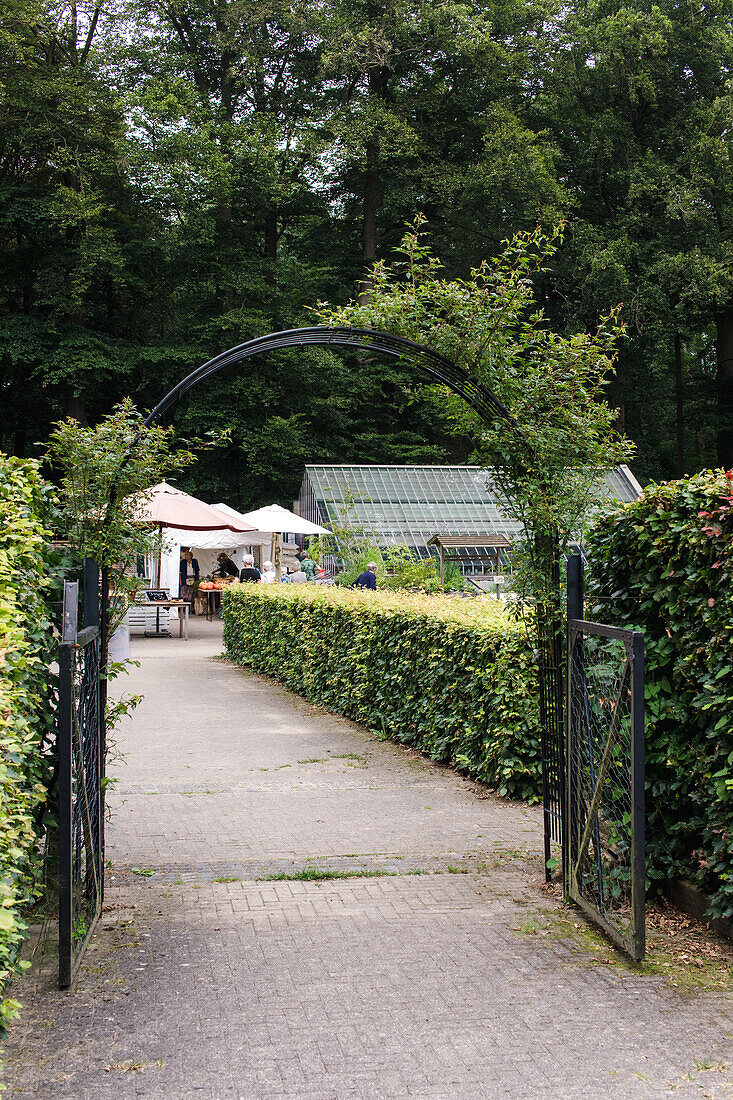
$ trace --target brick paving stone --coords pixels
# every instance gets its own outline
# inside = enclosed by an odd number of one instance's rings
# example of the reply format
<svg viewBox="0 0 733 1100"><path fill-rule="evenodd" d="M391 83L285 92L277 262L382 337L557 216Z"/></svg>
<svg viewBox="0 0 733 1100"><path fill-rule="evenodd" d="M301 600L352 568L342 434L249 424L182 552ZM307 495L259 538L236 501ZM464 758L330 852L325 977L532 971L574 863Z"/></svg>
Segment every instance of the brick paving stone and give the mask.
<svg viewBox="0 0 733 1100"><path fill-rule="evenodd" d="M300 699L273 682L212 659L219 649L218 626L194 620L191 641L140 639L133 654L142 661L124 688L145 693L145 701L121 732L109 843L107 903L72 993L57 991L52 931L38 938L32 967L14 989L25 1009L5 1048L11 1097L56 1100L265 1100L374 1100L416 1096L432 1100L588 1100L645 1100L656 1097L733 1099L730 1072L714 1068L731 1060L732 1005L721 994L675 990L661 977L599 962L578 938L520 934L525 916L556 905L540 892L541 817L538 809L502 801L473 783ZM266 881L268 877L313 869L380 873L375 877Z"/></svg>

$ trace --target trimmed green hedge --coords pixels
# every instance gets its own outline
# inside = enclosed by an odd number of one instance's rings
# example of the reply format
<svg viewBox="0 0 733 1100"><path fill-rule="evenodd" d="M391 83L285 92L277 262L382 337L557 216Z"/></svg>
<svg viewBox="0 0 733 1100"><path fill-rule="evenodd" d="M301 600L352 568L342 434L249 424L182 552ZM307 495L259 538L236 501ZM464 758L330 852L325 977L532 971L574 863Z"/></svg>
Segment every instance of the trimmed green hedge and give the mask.
<svg viewBox="0 0 733 1100"><path fill-rule="evenodd" d="M25 462L0 454L0 990L5 990L18 965L17 958L26 931L25 912L38 893L40 815L45 797L46 764L43 752L52 722L49 670L53 632L46 605L48 536L40 517L45 513L47 488L34 462ZM15 1003L4 1001L0 1007L0 1018L12 1015Z"/></svg>
<svg viewBox="0 0 733 1100"><path fill-rule="evenodd" d="M648 488L640 499L598 522L587 544L594 585L611 600L602 604L604 620L645 631L646 686L647 834L648 874L656 883L681 877L690 878L713 897L712 915L733 918L733 473L718 471Z"/></svg>
<svg viewBox="0 0 733 1100"><path fill-rule="evenodd" d="M269 585L244 585L228 590L222 605L228 658L274 676L293 690L387 736L424 751L432 759L451 764L509 797L537 802L541 795L539 731L535 684L536 669L523 632L493 603L428 596Z"/></svg>
<svg viewBox="0 0 733 1100"><path fill-rule="evenodd" d="M229 659L273 676L312 701L365 724L381 734L419 748L437 762L453 763L463 772L496 788L503 795L535 802L541 798L540 730L535 682L536 668L526 636L494 602L453 600L442 597L284 586L241 585L226 591L224 598L224 641Z"/></svg>

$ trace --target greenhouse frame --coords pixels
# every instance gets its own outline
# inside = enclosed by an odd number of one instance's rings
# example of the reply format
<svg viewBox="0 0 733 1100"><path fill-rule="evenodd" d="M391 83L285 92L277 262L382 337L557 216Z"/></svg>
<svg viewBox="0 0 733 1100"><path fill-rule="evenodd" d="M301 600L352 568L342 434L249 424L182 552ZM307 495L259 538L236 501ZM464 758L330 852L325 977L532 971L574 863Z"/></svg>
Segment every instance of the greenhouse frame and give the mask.
<svg viewBox="0 0 733 1100"><path fill-rule="evenodd" d="M306 465L298 502L299 514L318 524L346 525L361 528L378 546L406 545L421 559L436 555L428 544L435 535L482 535L503 536L512 544L520 536L520 525L502 510L501 499L493 484L492 471L476 466L382 465ZM627 466L620 466L604 479L608 496L625 503L637 498L642 488ZM469 575L493 571L484 548L468 546L460 552L462 572Z"/></svg>

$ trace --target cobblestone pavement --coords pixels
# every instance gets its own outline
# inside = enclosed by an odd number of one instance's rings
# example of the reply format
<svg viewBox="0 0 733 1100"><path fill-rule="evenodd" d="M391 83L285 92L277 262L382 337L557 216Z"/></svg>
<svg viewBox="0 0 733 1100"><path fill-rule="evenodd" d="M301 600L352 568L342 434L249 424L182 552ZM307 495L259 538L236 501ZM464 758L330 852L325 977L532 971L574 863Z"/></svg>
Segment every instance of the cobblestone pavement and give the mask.
<svg viewBox="0 0 733 1100"><path fill-rule="evenodd" d="M29 973L13 989L25 1008L5 1047L10 1097L64 1100L312 1098L538 1098L733 1097L729 1072L731 1007L722 993L682 991L660 976L641 972L582 936L554 931L559 904L541 891L541 822L538 810L500 801L481 787L297 698L274 683L217 661L218 626L194 620L191 641L142 639L133 646L140 664L128 687L147 698L121 732L108 849L111 864L105 908L73 993L56 990L52 931L40 934ZM350 877L307 880L317 868Z"/></svg>

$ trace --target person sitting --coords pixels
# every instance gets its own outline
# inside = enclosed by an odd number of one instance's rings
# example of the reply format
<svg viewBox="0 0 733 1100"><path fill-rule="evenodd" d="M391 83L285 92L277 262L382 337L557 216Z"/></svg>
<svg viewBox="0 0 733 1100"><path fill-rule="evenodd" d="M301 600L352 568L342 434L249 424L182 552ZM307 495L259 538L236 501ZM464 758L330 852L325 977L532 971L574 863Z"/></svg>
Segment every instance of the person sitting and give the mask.
<svg viewBox="0 0 733 1100"><path fill-rule="evenodd" d="M291 571L290 576L292 583L303 584L307 582L307 575L303 568L302 564L298 563Z"/></svg>
<svg viewBox="0 0 733 1100"><path fill-rule="evenodd" d="M243 559L243 567L239 575L239 579L242 583L251 582L261 582L261 571L254 566L254 559L252 555L245 555Z"/></svg>
<svg viewBox="0 0 733 1100"><path fill-rule="evenodd" d="M217 560L218 562L218 575L223 578L230 577L238 577L239 571L236 565L227 554L223 551L219 553Z"/></svg>
<svg viewBox="0 0 733 1100"><path fill-rule="evenodd" d="M263 570L261 576L261 582L264 584L274 583L276 579L276 573L272 561L264 561Z"/></svg>
<svg viewBox="0 0 733 1100"><path fill-rule="evenodd" d="M368 565L367 570L360 574L354 583L354 587L362 589L366 589L377 590L376 578L377 564L371 561Z"/></svg>
<svg viewBox="0 0 733 1100"><path fill-rule="evenodd" d="M296 561L296 563L288 567L287 571L281 576L281 583L296 583L300 584L306 582L306 576L301 567L299 562Z"/></svg>

